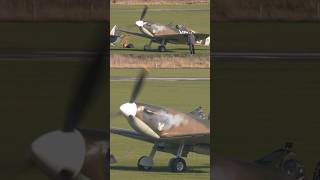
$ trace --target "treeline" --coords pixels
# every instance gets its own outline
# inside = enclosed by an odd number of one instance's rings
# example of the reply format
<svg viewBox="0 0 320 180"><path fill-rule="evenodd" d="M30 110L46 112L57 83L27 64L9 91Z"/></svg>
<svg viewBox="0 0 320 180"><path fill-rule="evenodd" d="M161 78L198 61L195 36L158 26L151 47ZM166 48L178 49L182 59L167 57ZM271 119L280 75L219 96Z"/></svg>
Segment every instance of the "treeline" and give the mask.
<svg viewBox="0 0 320 180"><path fill-rule="evenodd" d="M105 0L0 0L0 21L57 21L61 20L66 21L104 21L109 19L109 1Z"/></svg>
<svg viewBox="0 0 320 180"><path fill-rule="evenodd" d="M214 21L278 21L320 21L320 0L215 0L211 1L212 5L212 17Z"/></svg>

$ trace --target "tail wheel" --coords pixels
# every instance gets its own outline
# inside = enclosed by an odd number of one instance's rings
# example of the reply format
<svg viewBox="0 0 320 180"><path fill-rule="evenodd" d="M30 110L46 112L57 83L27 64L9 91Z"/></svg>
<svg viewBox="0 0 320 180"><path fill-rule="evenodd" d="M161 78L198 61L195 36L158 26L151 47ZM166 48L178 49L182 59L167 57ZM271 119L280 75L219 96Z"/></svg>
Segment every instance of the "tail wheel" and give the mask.
<svg viewBox="0 0 320 180"><path fill-rule="evenodd" d="M185 160L182 158L174 158L169 161L169 166L171 170L171 171L176 172L181 172L185 171L187 167L186 164Z"/></svg>

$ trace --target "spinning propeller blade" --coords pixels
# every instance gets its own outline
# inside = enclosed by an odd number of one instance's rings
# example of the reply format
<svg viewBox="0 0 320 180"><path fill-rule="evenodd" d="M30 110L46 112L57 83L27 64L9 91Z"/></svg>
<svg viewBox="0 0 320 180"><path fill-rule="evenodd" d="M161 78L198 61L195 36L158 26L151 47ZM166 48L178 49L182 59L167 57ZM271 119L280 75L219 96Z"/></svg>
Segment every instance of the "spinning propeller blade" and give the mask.
<svg viewBox="0 0 320 180"><path fill-rule="evenodd" d="M144 82L145 77L147 74L147 73L146 69L143 69L140 73L139 78L138 76L138 81L136 83L132 92L132 94L129 102L131 103L135 102L138 95L139 94Z"/></svg>
<svg viewBox="0 0 320 180"><path fill-rule="evenodd" d="M147 12L148 8L148 6L145 6L142 12L139 20L143 20Z"/></svg>
<svg viewBox="0 0 320 180"><path fill-rule="evenodd" d="M73 131L81 120L81 116L82 116L85 109L89 103L92 97L92 95L97 86L97 84L102 77L102 73L104 69L105 68L104 63L106 60L106 52L104 48L98 52L95 59L90 61L89 67L82 81L76 90L74 98L71 102L70 105L64 125L63 131L65 132L69 132Z"/></svg>
<svg viewBox="0 0 320 180"><path fill-rule="evenodd" d="M49 132L37 138L31 145L31 153L33 161L40 165L43 170L53 178L60 179L74 179L81 171L86 162L91 159L86 159L87 146L87 142L82 131L76 129L83 116L85 110L93 96L94 90L98 88L98 83L104 76L103 72L106 68L105 64L106 60L106 49L102 48L97 53L94 59L90 60L86 66L87 69L79 85L76 90L75 95L70 104L64 124L64 127L60 130ZM97 147L102 147L103 145L96 144ZM97 152L96 157L100 156L99 152Z"/></svg>

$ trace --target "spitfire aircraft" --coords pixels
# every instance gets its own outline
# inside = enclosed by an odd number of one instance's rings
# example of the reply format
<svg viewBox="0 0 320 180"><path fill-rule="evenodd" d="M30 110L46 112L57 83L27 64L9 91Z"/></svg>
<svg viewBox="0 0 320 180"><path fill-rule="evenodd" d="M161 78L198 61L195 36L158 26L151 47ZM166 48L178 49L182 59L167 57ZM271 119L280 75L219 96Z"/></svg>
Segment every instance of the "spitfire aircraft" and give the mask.
<svg viewBox="0 0 320 180"><path fill-rule="evenodd" d="M96 88L98 80L104 75L101 73L105 68L105 54L106 56L105 49L100 51L97 58L89 62L88 71L77 90L76 95L72 102L66 117L64 125L62 129L49 132L37 138L31 145L31 161L41 169L46 174L52 179L70 180L75 179L80 179L103 180L107 179L107 171L109 167L109 144L108 140L109 134L107 130L89 129L81 129L77 128L84 110L93 94L93 90Z"/></svg>
<svg viewBox="0 0 320 180"><path fill-rule="evenodd" d="M162 52L166 51L166 45L167 43L178 44L187 44L188 42L188 34L192 32L194 36L196 41L196 45L202 45L209 46L210 42L210 39L209 34L197 32L183 25L178 24L178 25L169 24L165 25L158 23L154 23L149 21L145 21L144 18L147 12L148 8L149 7L145 6L140 17L140 19L135 22L136 27L137 26L141 33L132 32L125 30L119 29L119 32L122 32L150 39L149 44L144 45L144 50L149 50L151 47L152 43L157 43L161 45L158 48L159 51Z"/></svg>
<svg viewBox="0 0 320 180"><path fill-rule="evenodd" d="M136 102L137 95L139 94L145 78L146 71L142 71L138 80L135 85L129 102L125 103L120 106L120 113L127 119L129 124L134 130L131 130L119 128L111 128L111 133L112 133L140 140L154 144L149 156L142 156L138 161L138 169L143 170L150 170L154 164L153 159L155 155L156 151L167 152L176 156L169 161L169 168L174 172L181 172L186 170L186 161L181 157L187 157L188 152L193 152L208 155L210 155L210 121L206 118L201 109L201 106L189 113L182 113L170 108L160 107L144 103L140 103Z"/></svg>

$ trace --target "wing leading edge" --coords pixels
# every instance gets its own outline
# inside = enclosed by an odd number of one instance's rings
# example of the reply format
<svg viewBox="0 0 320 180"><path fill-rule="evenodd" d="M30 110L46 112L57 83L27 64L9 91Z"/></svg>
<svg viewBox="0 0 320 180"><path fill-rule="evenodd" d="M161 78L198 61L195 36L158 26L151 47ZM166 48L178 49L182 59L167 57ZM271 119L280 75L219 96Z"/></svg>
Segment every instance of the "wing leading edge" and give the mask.
<svg viewBox="0 0 320 180"><path fill-rule="evenodd" d="M152 37L145 34L133 32L128 31L124 30L118 29L119 32L122 32L133 35L146 38L151 39L156 42L160 42L163 40L173 43L177 43L186 44L188 40L188 34L173 34L159 35L155 35ZM205 40L208 36L209 38L209 34L201 33L194 33L195 39L197 41Z"/></svg>
<svg viewBox="0 0 320 180"><path fill-rule="evenodd" d="M179 144L183 143L186 145L205 144L210 144L210 135L209 133L203 134L183 135L181 136L167 137L162 137L158 139L152 138L150 138L139 133L135 131L126 129L118 128L111 128L111 133L116 134L127 137L144 141L151 143L158 142L162 142L174 144Z"/></svg>

